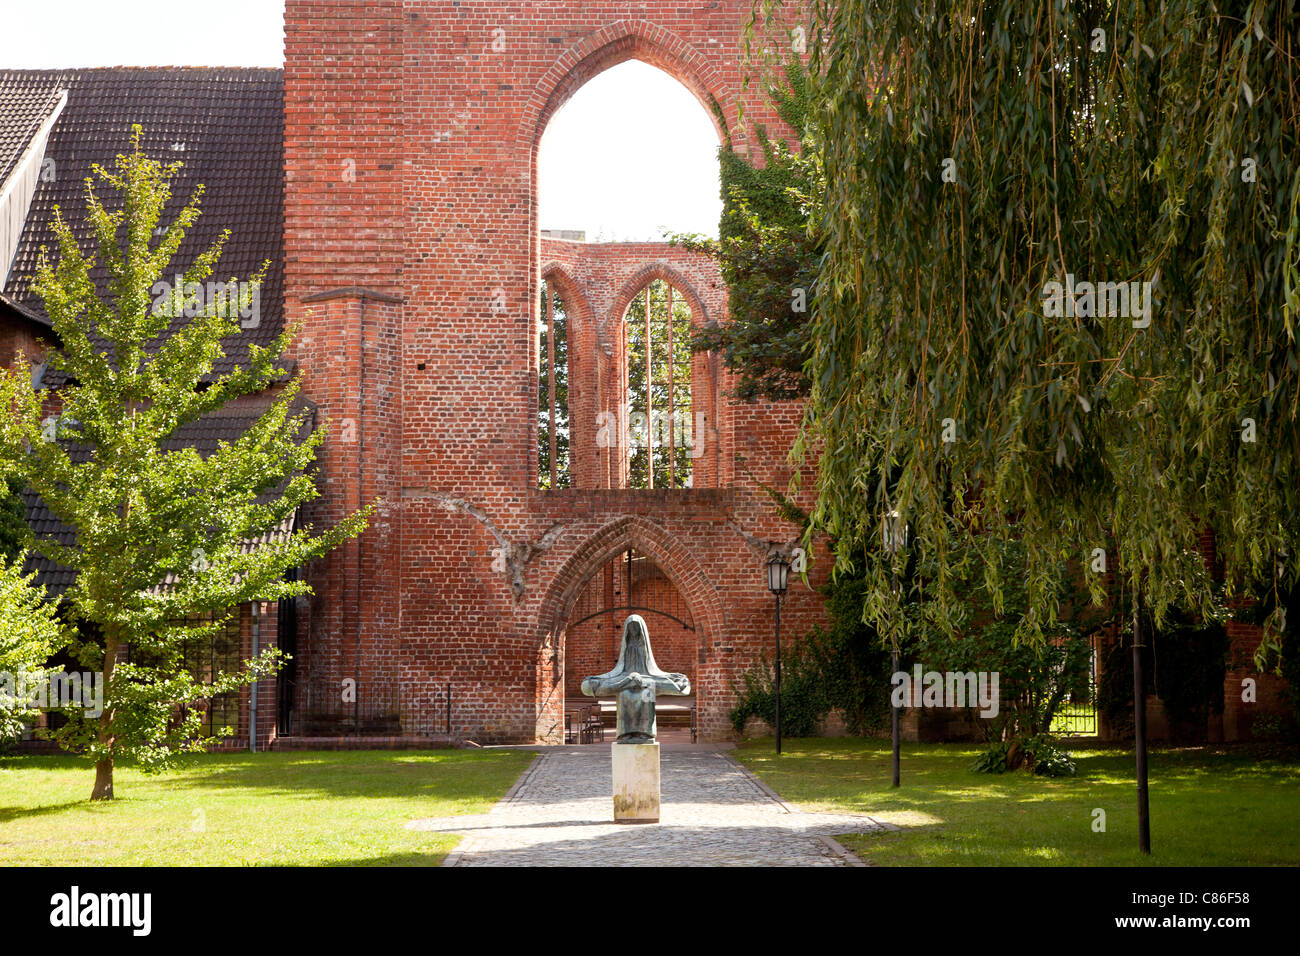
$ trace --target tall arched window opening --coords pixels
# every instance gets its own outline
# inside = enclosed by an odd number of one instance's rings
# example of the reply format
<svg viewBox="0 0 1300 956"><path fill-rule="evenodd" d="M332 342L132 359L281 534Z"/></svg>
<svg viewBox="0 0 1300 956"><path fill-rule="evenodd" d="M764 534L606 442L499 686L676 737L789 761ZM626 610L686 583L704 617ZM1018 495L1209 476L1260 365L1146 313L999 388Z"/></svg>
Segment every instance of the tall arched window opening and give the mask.
<svg viewBox="0 0 1300 956"><path fill-rule="evenodd" d="M578 69L556 89L557 101L537 142L537 281L568 293L567 309L554 293L543 293L538 315L543 327L531 344L530 367L538 391L537 422L531 427L538 446L531 456L539 489L685 488L715 480L713 459L692 460L695 405L707 413L712 436L716 381L692 397L689 323L703 320L699 290L681 294L699 278L687 252L672 247L666 237L683 233L716 236L721 205L717 153L719 130L714 104L699 81L672 58L654 53L655 59L683 72L690 85L661 68L633 60L607 66L603 53L590 71ZM647 307L643 283L649 275L672 280L664 271L639 273L653 263L681 269L694 278L678 282L670 321L667 285L655 283ZM647 151L626 148L644 137L645 129L671 129L671 148ZM637 365L630 369L625 318L628 287L641 287L632 311L641 321L631 334ZM547 307L556 326L548 336Z"/></svg>
<svg viewBox="0 0 1300 956"><path fill-rule="evenodd" d="M691 488L693 462L699 453L691 389L692 353L690 348L691 310L685 299L663 280L653 280L631 300L624 318L627 384L627 446L629 457L628 487L636 488Z"/></svg>
<svg viewBox="0 0 1300 956"><path fill-rule="evenodd" d="M541 308L539 318L540 354L538 409L538 473L540 488L547 489L571 487L569 389L568 317L560 293L544 280L541 284Z"/></svg>

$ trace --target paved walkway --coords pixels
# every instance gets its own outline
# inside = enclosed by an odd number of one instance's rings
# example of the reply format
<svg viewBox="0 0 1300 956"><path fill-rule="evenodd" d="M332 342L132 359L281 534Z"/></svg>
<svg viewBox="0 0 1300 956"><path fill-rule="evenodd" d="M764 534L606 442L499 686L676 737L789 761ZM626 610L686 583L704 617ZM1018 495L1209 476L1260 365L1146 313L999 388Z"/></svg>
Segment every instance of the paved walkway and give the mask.
<svg viewBox="0 0 1300 956"><path fill-rule="evenodd" d="M786 806L756 778L720 750L708 747L668 746L661 748L662 799L660 824L613 824L609 746L554 747L542 751L511 793L487 814L417 820L407 824L410 829L466 834L445 865L475 866L718 865L749 866L862 865L832 838L835 834L880 830L883 825L866 815L798 812Z"/></svg>

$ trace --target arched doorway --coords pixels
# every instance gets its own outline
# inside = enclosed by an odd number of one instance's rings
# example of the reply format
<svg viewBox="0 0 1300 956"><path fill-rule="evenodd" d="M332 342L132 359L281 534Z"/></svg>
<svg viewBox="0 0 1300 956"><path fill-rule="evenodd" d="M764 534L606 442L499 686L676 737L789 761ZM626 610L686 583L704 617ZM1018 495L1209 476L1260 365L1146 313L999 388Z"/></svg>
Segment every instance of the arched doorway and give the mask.
<svg viewBox="0 0 1300 956"><path fill-rule="evenodd" d="M646 620L656 661L662 670L687 674L693 687L690 699L661 700L660 714L675 714L663 722L665 731L680 728L674 739L690 739L691 723L701 725L708 708L718 701L718 678L706 648L723 638L719 597L683 543L643 517L625 517L610 523L574 552L556 575L542 605L538 682L538 739L550 743L563 743L566 703L583 701L580 688L583 677L611 670L617 659L623 624L629 614L637 613ZM606 719L612 730L612 711Z"/></svg>
<svg viewBox="0 0 1300 956"><path fill-rule="evenodd" d="M696 630L688 603L653 558L630 547L608 561L592 575L570 610L565 625L564 663L566 699L581 696L580 685L584 677L609 670L617 660L623 625L629 615L638 614L646 619L656 659L662 670L685 673L694 685L697 659Z"/></svg>
<svg viewBox="0 0 1300 956"><path fill-rule="evenodd" d="M600 565L580 589L564 623L560 655L566 716L566 742L580 743L606 739L605 735L582 734L581 727L600 720L611 732L615 727L614 700L596 701L582 695L581 684L585 677L610 671L618 660L624 623L632 613L645 619L656 661L662 671L685 674L691 682L691 694L685 697L662 698L656 702L660 739L669 742L695 741L697 690L697 632L688 602L655 560L632 545Z"/></svg>

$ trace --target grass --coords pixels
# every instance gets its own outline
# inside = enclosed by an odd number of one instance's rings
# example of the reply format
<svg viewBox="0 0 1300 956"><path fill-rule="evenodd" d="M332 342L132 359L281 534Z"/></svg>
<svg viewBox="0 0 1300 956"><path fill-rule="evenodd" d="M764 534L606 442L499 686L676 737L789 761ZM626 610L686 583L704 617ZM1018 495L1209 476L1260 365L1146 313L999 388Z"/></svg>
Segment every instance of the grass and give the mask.
<svg viewBox="0 0 1300 956"><path fill-rule="evenodd" d="M461 837L406 830L402 824L417 818L486 812L507 790L534 757L531 752L442 750L426 752L288 752L192 755L164 775L147 776L129 765L115 769L116 800L91 804L88 799L95 773L85 761L63 756L0 757L0 865L438 865Z"/></svg>
<svg viewBox="0 0 1300 956"><path fill-rule="evenodd" d="M1138 851L1133 754L1122 750L1074 750L1079 776L1049 780L1022 772L1000 775L979 774L969 769L981 750L974 745L903 744L900 789L891 789L889 740L844 739L789 739L777 759L770 740L747 742L734 755L789 801L814 809L863 812L902 828L897 832L844 836L841 841L868 862L883 865L1063 865L1086 866L1169 865L1195 866L1294 865L1300 862L1300 755L1293 750L1265 751L1207 747L1153 751L1150 756L1150 796L1153 855L1147 858ZM1095 808L1105 810L1105 832L1093 832Z"/></svg>

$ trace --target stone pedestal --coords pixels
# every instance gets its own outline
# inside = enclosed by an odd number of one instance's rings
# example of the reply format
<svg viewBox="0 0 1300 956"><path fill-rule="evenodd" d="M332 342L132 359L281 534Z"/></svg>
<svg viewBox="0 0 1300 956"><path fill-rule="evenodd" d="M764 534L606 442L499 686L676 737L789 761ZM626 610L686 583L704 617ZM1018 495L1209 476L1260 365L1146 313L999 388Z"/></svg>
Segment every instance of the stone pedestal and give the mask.
<svg viewBox="0 0 1300 956"><path fill-rule="evenodd" d="M613 797L615 823L658 823L660 816L660 764L659 743L617 744L611 745L613 772Z"/></svg>

